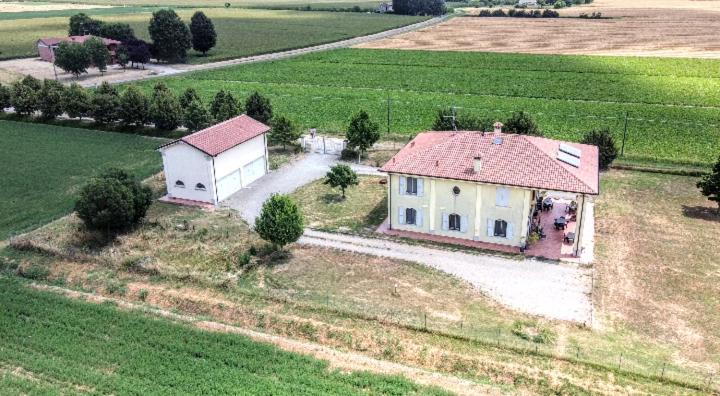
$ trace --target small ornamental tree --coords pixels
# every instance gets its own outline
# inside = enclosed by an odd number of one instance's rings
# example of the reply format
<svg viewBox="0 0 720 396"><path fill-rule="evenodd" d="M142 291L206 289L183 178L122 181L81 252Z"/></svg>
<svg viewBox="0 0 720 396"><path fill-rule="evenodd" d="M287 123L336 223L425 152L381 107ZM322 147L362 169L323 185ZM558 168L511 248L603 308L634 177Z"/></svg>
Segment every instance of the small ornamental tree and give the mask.
<svg viewBox="0 0 720 396"><path fill-rule="evenodd" d="M379 125L371 120L367 112L363 110L352 117L346 135L347 142L348 147L354 150L358 150L358 163L363 153L373 146L380 139Z"/></svg>
<svg viewBox="0 0 720 396"><path fill-rule="evenodd" d="M38 97L40 89L36 88L34 84L26 84L24 80L14 82L11 86L11 98L10 102L16 113L23 115L32 115L38 108Z"/></svg>
<svg viewBox="0 0 720 396"><path fill-rule="evenodd" d="M519 111L512 114L512 115L505 123L506 132L508 133L528 135L541 136L543 135L537 124L531 116L531 115L523 111Z"/></svg>
<svg viewBox="0 0 720 396"><path fill-rule="evenodd" d="M83 44L87 49L92 65L96 67L102 74L107 70L107 64L110 59L110 53L106 46L100 38L94 37L89 39Z"/></svg>
<svg viewBox="0 0 720 396"><path fill-rule="evenodd" d="M232 94L223 90L219 90L213 99L210 106L210 112L215 120L219 122L232 118L240 114L239 104Z"/></svg>
<svg viewBox="0 0 720 396"><path fill-rule="evenodd" d="M327 174L324 183L333 188L340 187L342 193L342 197L344 200L346 196L345 192L348 187L355 186L359 184L358 176L352 169L350 166L343 164L338 164L333 166Z"/></svg>
<svg viewBox="0 0 720 396"><path fill-rule="evenodd" d="M714 165L710 174L706 175L697 183L697 187L700 189L702 194L707 197L709 201L714 201L718 206L717 214L720 216L720 156Z"/></svg>
<svg viewBox="0 0 720 396"><path fill-rule="evenodd" d="M64 103L65 89L63 85L55 80L45 79L38 99L38 106L42 116L42 118L48 120L53 119L62 114L64 111L63 107Z"/></svg>
<svg viewBox="0 0 720 396"><path fill-rule="evenodd" d="M11 91L9 87L4 85L0 84L0 112L3 112L5 108L9 108L11 105Z"/></svg>
<svg viewBox="0 0 720 396"><path fill-rule="evenodd" d="M289 119L283 116L278 116L272 122L272 128L268 136L270 141L274 144L282 144L284 150L286 149L286 145L293 144L301 137L302 133L300 129Z"/></svg>
<svg viewBox="0 0 720 396"><path fill-rule="evenodd" d="M180 104L183 109L187 108L189 104L193 101L197 100L201 100L200 99L195 89L191 87L188 87L179 98Z"/></svg>
<svg viewBox="0 0 720 396"><path fill-rule="evenodd" d="M273 116L272 106L269 99L266 98L256 91L248 97L245 103L245 114L262 123L269 124L269 123Z"/></svg>
<svg viewBox="0 0 720 396"><path fill-rule="evenodd" d="M22 84L27 86L36 92L39 92L42 88L42 82L38 79L34 77L31 75L27 75L21 80Z"/></svg>
<svg viewBox="0 0 720 396"><path fill-rule="evenodd" d="M132 40L125 44L128 54L128 58L131 63L131 67L135 67L139 64L143 65L144 70L144 64L149 62L151 57L150 48L148 44L144 40Z"/></svg>
<svg viewBox="0 0 720 396"><path fill-rule="evenodd" d="M120 96L116 88L108 82L107 81L103 81L98 88L97 87L96 93L105 94L116 96Z"/></svg>
<svg viewBox="0 0 720 396"><path fill-rule="evenodd" d="M618 151L612 135L609 130L606 128L601 130L593 130L587 133L582 140L581 143L597 146L599 151L599 170L607 170L618 155Z"/></svg>
<svg viewBox="0 0 720 396"><path fill-rule="evenodd" d="M189 28L192 36L192 45L193 49L202 53L204 57L208 51L216 45L216 41L217 35L212 20L205 15L202 11L198 11L193 14Z"/></svg>
<svg viewBox="0 0 720 396"><path fill-rule="evenodd" d="M297 241L303 233L304 226L304 222L302 214L296 202L286 195L273 194L268 200L264 202L260 216L255 219L255 231L265 240L271 243L276 250L281 250L285 245Z"/></svg>
<svg viewBox="0 0 720 396"><path fill-rule="evenodd" d="M133 202L134 212L133 223L137 223L144 218L152 202L152 192L150 188L141 184L136 178L128 173L124 170L117 168L109 168L100 175L101 178L118 180L130 190L133 196Z"/></svg>
<svg viewBox="0 0 720 396"><path fill-rule="evenodd" d="M78 78L80 74L86 73L92 62L89 51L86 46L77 43L61 42L55 52L55 64L56 66Z"/></svg>
<svg viewBox="0 0 720 396"><path fill-rule="evenodd" d="M146 123L149 117L149 108L150 106L148 98L136 86L131 85L124 91L120 97L119 104L119 117L123 125L130 126L130 125L141 126Z"/></svg>
<svg viewBox="0 0 720 396"><path fill-rule="evenodd" d="M65 111L70 118L79 118L81 119L90 112L90 98L85 88L76 83L72 83L69 88L65 90L64 102L63 105Z"/></svg>
<svg viewBox="0 0 720 396"><path fill-rule="evenodd" d="M154 124L157 129L164 131L172 131L179 127L182 123L183 113L178 100L171 90L159 90L154 93L150 108L150 119Z"/></svg>
<svg viewBox="0 0 720 396"><path fill-rule="evenodd" d="M92 95L90 103L90 115L97 124L104 125L109 124L118 120L119 100L119 96L108 93L104 93L99 90Z"/></svg>
<svg viewBox="0 0 720 396"><path fill-rule="evenodd" d="M170 9L161 9L153 13L148 29L158 60L169 62L185 62L187 55L187 51L191 46L191 35L189 29L182 21L175 11Z"/></svg>
<svg viewBox="0 0 720 396"><path fill-rule="evenodd" d="M194 99L184 107L184 125L192 132L200 130L209 127L213 121L211 114L203 104L200 99Z"/></svg>

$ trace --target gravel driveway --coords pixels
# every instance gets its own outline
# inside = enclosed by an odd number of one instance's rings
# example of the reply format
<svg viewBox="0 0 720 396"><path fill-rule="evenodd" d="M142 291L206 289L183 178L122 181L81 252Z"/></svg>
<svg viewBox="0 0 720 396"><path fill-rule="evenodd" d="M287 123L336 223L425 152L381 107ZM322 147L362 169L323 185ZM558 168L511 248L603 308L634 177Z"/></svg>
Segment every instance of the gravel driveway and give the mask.
<svg viewBox="0 0 720 396"><path fill-rule="evenodd" d="M529 259L515 260L502 257L451 251L384 240L306 230L305 234L299 242L305 244L332 248L359 253L417 262L454 275L467 281L492 298L506 306L519 311L549 318L591 324L591 315L592 305L590 300L591 276L589 271L573 265L550 263Z"/></svg>
<svg viewBox="0 0 720 396"><path fill-rule="evenodd" d="M292 192L302 186L325 176L331 166L338 162L338 157L334 155L328 155L308 153L301 159L269 173L231 196L222 202L221 205L235 209L248 224L254 225L255 218L259 215L263 203L274 193L287 194ZM376 168L364 165L351 164L352 168L360 175L381 175Z"/></svg>

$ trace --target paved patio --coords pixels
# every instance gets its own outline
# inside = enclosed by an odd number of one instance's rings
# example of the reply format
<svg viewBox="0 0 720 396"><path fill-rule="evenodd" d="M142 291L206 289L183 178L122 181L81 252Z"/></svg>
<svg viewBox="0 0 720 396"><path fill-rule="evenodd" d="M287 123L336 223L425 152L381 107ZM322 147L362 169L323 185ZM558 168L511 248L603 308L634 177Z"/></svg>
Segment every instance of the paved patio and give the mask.
<svg viewBox="0 0 720 396"><path fill-rule="evenodd" d="M539 241L524 251L527 256L540 257L555 260L575 261L578 258L573 255L573 244L565 241L564 240L565 235L570 232L576 232L576 221L568 221L565 230L556 230L554 226L555 219L564 216L569 219L571 215L566 211L570 201L560 200L555 200L553 208L549 211L541 211L538 215L540 218L540 225L547 237Z"/></svg>

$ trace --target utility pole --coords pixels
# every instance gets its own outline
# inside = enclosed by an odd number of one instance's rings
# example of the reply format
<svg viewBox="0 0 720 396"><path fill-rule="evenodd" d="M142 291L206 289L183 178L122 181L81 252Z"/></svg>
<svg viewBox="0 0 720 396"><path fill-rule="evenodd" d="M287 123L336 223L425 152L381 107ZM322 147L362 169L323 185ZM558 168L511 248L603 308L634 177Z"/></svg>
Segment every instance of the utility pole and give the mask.
<svg viewBox="0 0 720 396"><path fill-rule="evenodd" d="M389 136L391 129L391 107L393 100L390 96L389 92L388 91L387 98L387 132Z"/></svg>
<svg viewBox="0 0 720 396"><path fill-rule="evenodd" d="M443 118L449 118L453 121L452 122L453 131L457 131L456 118L457 120L456 113L457 107L455 106L453 106L451 107L452 111L452 115L450 116L443 116Z"/></svg>
<svg viewBox="0 0 720 396"><path fill-rule="evenodd" d="M625 117L624 128L622 145L621 150L621 157L625 156L624 155L624 151L627 134L628 124L628 112L626 112Z"/></svg>

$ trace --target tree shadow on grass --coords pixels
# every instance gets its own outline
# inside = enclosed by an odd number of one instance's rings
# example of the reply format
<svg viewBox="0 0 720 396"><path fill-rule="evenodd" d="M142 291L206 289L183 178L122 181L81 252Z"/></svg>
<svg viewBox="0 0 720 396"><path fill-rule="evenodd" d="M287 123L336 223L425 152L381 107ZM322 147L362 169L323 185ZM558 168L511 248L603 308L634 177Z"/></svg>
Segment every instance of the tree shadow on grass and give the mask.
<svg viewBox="0 0 720 396"><path fill-rule="evenodd" d="M368 227L372 228L376 228L387 218L388 214L387 202L387 197L385 197L364 217L364 224Z"/></svg>
<svg viewBox="0 0 720 396"><path fill-rule="evenodd" d="M707 221L720 222L720 215L717 209L712 207L700 206L692 206L682 205L683 215L690 218L698 219Z"/></svg>
<svg viewBox="0 0 720 396"><path fill-rule="evenodd" d="M345 197L344 199L341 194L337 193L325 193L321 198L324 204L330 204L341 203L345 201Z"/></svg>

